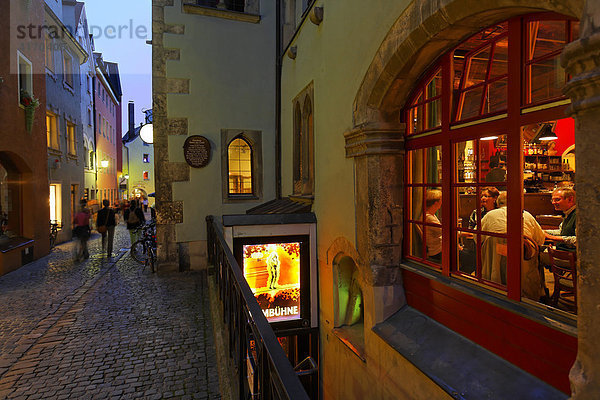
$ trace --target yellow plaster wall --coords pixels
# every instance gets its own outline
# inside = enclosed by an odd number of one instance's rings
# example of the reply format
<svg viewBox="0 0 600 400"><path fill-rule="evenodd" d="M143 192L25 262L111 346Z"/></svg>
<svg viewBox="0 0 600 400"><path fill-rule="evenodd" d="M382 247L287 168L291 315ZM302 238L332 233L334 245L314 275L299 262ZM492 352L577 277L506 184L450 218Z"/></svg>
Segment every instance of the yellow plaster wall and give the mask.
<svg viewBox="0 0 600 400"><path fill-rule="evenodd" d="M295 60L284 56L282 71L282 191L285 196L293 192L292 166L293 156L293 109L292 100L312 81L314 85L315 191L314 209L318 219L319 252L324 252L336 237L343 236L355 243L354 190L354 161L345 157L343 133L353 127L352 119L353 103L363 78L380 44L395 21L409 2L405 0L394 2L381 0L366 2L357 0L330 0L316 2L316 6L324 6L324 20L318 27L306 19L291 46L297 46L297 56Z"/></svg>
<svg viewBox="0 0 600 400"><path fill-rule="evenodd" d="M181 0L175 0L174 7L165 7L165 23L186 25L184 35L164 34L165 48L180 49L180 60L167 61L167 77L189 79L189 94L168 94L168 118L188 117L188 135L202 135L209 139L212 149L211 161L205 168L190 168L190 182L177 182L173 184L173 201L183 201L183 223L176 225L177 242L206 240L205 217L210 214L215 215L243 213L250 208L273 199L275 195L275 34L275 2L261 2L261 21L257 24L208 16L182 13ZM263 196L260 200L231 204L223 204L221 184L221 129L262 130L263 166ZM185 163L182 147L187 135L171 135L169 139L169 161Z"/></svg>
<svg viewBox="0 0 600 400"><path fill-rule="evenodd" d="M325 399L359 398L380 399L443 399L449 396L372 332L373 289L365 286L365 337L366 361L362 360L343 343L332 331L334 327L333 276L331 261L327 259L326 251L335 239L342 236L356 246L354 196L354 160L345 156L344 133L353 127L353 103L365 74L386 34L409 2L405 1L391 2L383 0L369 2L368 6L361 0L330 0L317 2L316 6L324 6L324 20L318 27L306 19L292 45L298 47L296 60L284 57L282 73L282 182L284 195L292 195L293 187L292 169L293 153L293 99L312 81L314 86L315 190L314 211L317 215L321 344L321 380Z"/></svg>

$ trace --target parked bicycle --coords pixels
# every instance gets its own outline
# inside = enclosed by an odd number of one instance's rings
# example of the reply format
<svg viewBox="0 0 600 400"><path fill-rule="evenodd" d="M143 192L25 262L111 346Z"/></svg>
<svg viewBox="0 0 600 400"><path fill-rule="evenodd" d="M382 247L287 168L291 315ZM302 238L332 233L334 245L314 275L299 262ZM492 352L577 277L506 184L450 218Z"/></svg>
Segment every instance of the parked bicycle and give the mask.
<svg viewBox="0 0 600 400"><path fill-rule="evenodd" d="M136 229L137 233L141 231L141 236L131 247L130 254L132 258L141 263L144 264L144 268L149 265L152 272L155 272L156 256L156 249L157 245L156 238L156 226L154 222L149 222L144 225Z"/></svg>
<svg viewBox="0 0 600 400"><path fill-rule="evenodd" d="M56 220L50 220L50 233L49 237L50 241L50 248L51 250L55 247L57 238L58 232L61 227Z"/></svg>

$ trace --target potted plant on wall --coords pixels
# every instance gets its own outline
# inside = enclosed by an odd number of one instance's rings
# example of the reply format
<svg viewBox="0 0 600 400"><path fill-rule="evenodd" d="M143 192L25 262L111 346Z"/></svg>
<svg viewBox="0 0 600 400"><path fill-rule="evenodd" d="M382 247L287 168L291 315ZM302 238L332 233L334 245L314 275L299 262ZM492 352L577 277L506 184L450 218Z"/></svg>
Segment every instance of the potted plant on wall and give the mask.
<svg viewBox="0 0 600 400"><path fill-rule="evenodd" d="M25 109L25 116L26 128L27 132L31 132L33 125L35 110L40 104L39 100L25 90L21 90L20 96L20 100Z"/></svg>

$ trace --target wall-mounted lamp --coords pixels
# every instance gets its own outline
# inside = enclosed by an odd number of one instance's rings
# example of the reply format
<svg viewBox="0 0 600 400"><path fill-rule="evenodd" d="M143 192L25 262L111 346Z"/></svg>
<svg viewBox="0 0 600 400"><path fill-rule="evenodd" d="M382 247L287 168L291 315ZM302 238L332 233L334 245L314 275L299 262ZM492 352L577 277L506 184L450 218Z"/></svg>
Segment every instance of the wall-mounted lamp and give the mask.
<svg viewBox="0 0 600 400"><path fill-rule="evenodd" d="M309 17L310 21L316 25L320 25L320 24L323 20L323 7L313 7L309 15Z"/></svg>
<svg viewBox="0 0 600 400"><path fill-rule="evenodd" d="M152 144L153 142L153 123L143 125L140 129L140 137L145 143Z"/></svg>
<svg viewBox="0 0 600 400"><path fill-rule="evenodd" d="M295 59L297 55L297 46L291 46L286 53L289 58L291 59Z"/></svg>
<svg viewBox="0 0 600 400"><path fill-rule="evenodd" d="M109 161L107 160L102 160L100 163L101 167L104 168L108 168L109 164Z"/></svg>

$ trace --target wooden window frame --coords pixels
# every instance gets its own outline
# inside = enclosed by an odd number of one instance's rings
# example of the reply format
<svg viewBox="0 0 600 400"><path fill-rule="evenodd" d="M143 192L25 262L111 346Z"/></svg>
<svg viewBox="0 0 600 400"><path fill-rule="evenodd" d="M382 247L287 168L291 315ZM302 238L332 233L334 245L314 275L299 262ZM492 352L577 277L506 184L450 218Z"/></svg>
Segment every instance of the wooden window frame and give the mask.
<svg viewBox="0 0 600 400"><path fill-rule="evenodd" d="M452 221L457 221L457 209L454 197L455 190L466 185L456 182L455 151L455 143L471 140L477 140L490 135L507 135L507 179L505 184L508 198L507 244L508 250L507 265L521 265L523 246L522 240L523 180L522 162L523 152L523 139L520 127L536 122L562 118L567 106L563 101L544 109L523 113L522 110L532 106L522 101L525 84L523 74L524 63L522 59L524 48L525 23L538 18L559 18L556 14L532 15L516 17L508 20L508 83L507 110L496 118L487 118L485 114L473 119L472 124L465 124L465 120L454 122L452 118L453 88L452 72L453 64L453 50L444 54L419 83L416 87L411 98L415 99L440 67L442 72L442 122L440 127L427 131L412 133L406 132L406 152L433 146L442 146L442 174L444 178L440 185L442 192L442 235L445 239L442 243L442 259L441 268L427 261L425 251L422 258L411 256L408 240L404 240L403 249L404 259L414 261L436 269L445 277L458 276L453 250L458 246L456 235L458 228ZM521 283L520 268L511 268L507 270L505 293L508 298L517 302L521 302ZM410 183L408 157L406 157L404 182L406 182L404 198L409 200L409 191L414 187L432 187L431 183L424 182L418 184ZM405 206L404 227L404 238L410 237L411 220L409 210ZM405 108L402 114L404 119L408 119L410 109L415 105L411 102ZM491 184L478 180L468 185L480 188ZM486 283L483 287L498 289L498 285ZM568 16L559 16L564 20L569 20ZM478 198L476 206L480 206Z"/></svg>

